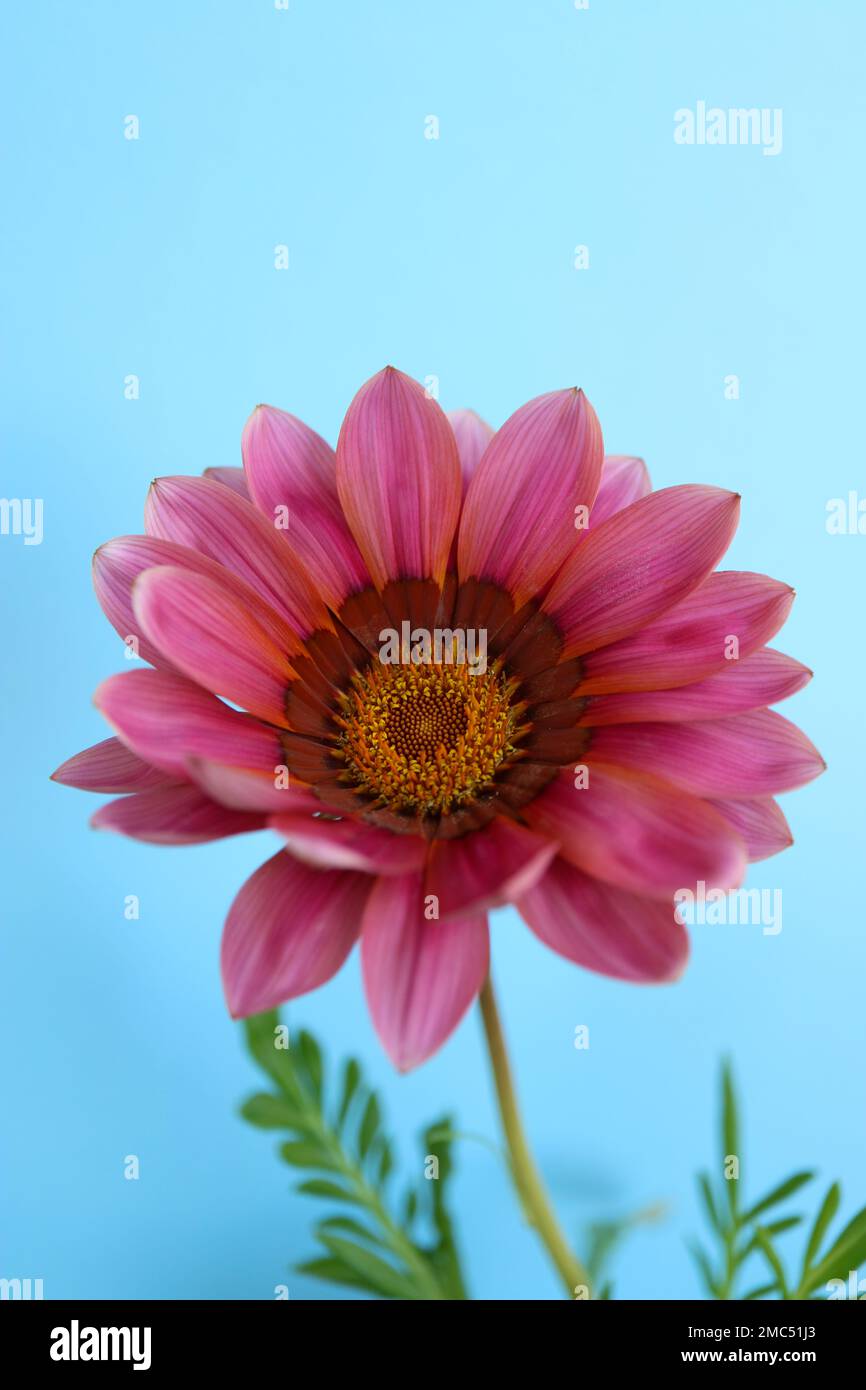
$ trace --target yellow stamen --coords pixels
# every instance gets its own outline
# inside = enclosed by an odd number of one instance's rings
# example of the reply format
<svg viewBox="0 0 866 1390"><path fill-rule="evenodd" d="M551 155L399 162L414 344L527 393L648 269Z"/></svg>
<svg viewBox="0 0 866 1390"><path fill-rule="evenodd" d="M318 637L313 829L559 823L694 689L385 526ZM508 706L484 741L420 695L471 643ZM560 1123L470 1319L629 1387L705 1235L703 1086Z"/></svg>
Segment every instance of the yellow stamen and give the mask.
<svg viewBox="0 0 866 1390"><path fill-rule="evenodd" d="M345 759L347 779L391 809L421 815L443 814L474 799L491 785L498 767L517 752L515 743L522 731L518 723L522 706L512 703L513 686L495 666L475 676L465 664L396 665L373 662L365 672L354 675L351 688L343 698L339 755Z"/></svg>

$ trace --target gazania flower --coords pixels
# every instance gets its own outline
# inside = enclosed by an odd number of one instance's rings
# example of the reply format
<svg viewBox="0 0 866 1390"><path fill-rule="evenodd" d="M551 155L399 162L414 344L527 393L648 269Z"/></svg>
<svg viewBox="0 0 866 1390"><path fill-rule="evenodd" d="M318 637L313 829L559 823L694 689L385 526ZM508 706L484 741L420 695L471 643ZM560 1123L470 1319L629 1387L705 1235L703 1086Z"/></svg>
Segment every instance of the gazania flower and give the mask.
<svg viewBox="0 0 866 1390"><path fill-rule="evenodd" d="M243 431L243 467L156 481L146 503L146 534L108 542L94 557L95 588L109 621L149 664L108 678L94 699L117 735L69 760L54 776L63 783L120 796L97 811L93 824L164 845L194 843L269 826L285 843L242 887L229 912L222 945L223 976L231 1014L245 1016L314 989L335 974L359 937L366 993L376 1029L396 1065L409 1069L438 1049L480 990L488 968L488 910L512 901L541 941L583 967L630 981L670 981L682 972L689 947L672 895L699 882L723 890L740 884L747 862L776 853L792 840L774 796L814 778L824 764L803 733L767 707L805 685L809 671L766 645L784 622L794 596L789 587L759 574L714 571L736 529L740 498L718 488L686 485L653 492L640 459L604 456L600 426L582 391L556 391L523 405L495 434L470 411L446 416L415 382L389 367L361 388L345 418L335 453L314 431L281 410L258 406Z"/></svg>

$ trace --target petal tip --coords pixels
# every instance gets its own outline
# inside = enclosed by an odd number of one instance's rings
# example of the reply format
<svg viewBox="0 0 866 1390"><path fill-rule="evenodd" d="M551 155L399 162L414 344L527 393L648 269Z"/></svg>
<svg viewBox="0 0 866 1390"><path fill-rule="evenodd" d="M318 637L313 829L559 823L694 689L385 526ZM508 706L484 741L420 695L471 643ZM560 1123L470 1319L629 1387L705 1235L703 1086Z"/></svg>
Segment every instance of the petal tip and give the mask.
<svg viewBox="0 0 866 1390"><path fill-rule="evenodd" d="M76 760L75 757L64 760L49 776L49 780L57 784L71 787L75 789L83 789L77 787L76 782L69 777L68 771Z"/></svg>

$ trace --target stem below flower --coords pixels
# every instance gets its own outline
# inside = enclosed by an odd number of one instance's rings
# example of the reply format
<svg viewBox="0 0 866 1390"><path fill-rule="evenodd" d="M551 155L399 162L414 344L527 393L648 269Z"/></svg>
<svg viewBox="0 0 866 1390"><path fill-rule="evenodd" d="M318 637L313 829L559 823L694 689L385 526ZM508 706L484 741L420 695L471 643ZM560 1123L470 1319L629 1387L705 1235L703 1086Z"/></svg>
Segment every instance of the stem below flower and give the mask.
<svg viewBox="0 0 866 1390"><path fill-rule="evenodd" d="M491 1066L496 1088L500 1113L508 1147L512 1177L527 1219L536 1230L547 1250L571 1298L575 1298L580 1285L589 1293L589 1277L580 1262L571 1251L561 1229L540 1175L528 1146L518 1109L512 1074L493 988L492 976L488 975L480 995L480 1007Z"/></svg>

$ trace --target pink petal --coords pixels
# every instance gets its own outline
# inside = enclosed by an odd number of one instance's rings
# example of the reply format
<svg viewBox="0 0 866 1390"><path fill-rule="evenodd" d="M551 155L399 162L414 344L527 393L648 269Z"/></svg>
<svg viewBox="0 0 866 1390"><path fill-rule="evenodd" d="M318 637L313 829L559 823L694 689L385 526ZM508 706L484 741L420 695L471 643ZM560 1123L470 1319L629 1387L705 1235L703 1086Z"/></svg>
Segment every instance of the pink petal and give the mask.
<svg viewBox="0 0 866 1390"><path fill-rule="evenodd" d="M240 496L249 501L249 492L243 468L233 467L215 467L203 469L203 476L213 481L219 482L229 487Z"/></svg>
<svg viewBox="0 0 866 1390"><path fill-rule="evenodd" d="M494 432L491 426L470 409L459 409L446 413L455 437L461 469L463 490L464 497L479 462Z"/></svg>
<svg viewBox="0 0 866 1390"><path fill-rule="evenodd" d="M352 819L336 820L319 815L315 818L308 814L278 814L270 817L269 826L285 839L288 851L306 862L323 868L355 870L369 874L401 874L420 870L426 856L426 843L420 836L396 834ZM317 809L321 813L321 802L316 801Z"/></svg>
<svg viewBox="0 0 866 1390"><path fill-rule="evenodd" d="M171 785L120 798L100 808L90 820L94 828L114 831L150 843L184 845L200 843L264 828L266 817L230 810L213 802L191 785Z"/></svg>
<svg viewBox="0 0 866 1390"><path fill-rule="evenodd" d="M766 576L744 572L724 571L712 574L678 604L630 636L585 656L582 662L580 694L661 689L685 685L731 667L730 651L737 650L741 661L772 638L787 619L795 592L788 586ZM731 638L738 640L735 650Z"/></svg>
<svg viewBox="0 0 866 1390"><path fill-rule="evenodd" d="M234 809L267 813L302 813L311 815L322 810L322 803L316 795L295 779L290 778L288 786L283 785L287 770L285 763L275 763L273 768L258 770L232 767L203 758L191 757L186 764L187 772L194 783L213 800Z"/></svg>
<svg viewBox="0 0 866 1390"><path fill-rule="evenodd" d="M391 579L432 577L437 583L442 583L459 510L461 490L459 461L453 433L441 408L416 382L390 366L367 382L356 395L343 422L337 448L337 486L343 510L374 582L380 590Z"/></svg>
<svg viewBox="0 0 866 1390"><path fill-rule="evenodd" d="M678 791L661 781L591 762L587 787L575 789L573 771L564 768L546 790L524 808L525 819L538 831L559 841L561 854L582 871L628 891L668 899L680 888L701 880L720 888L738 886L745 869L745 846L726 821L707 803Z"/></svg>
<svg viewBox="0 0 866 1390"><path fill-rule="evenodd" d="M665 778L672 785L698 795L745 798L792 790L816 778L826 766L818 751L795 725L773 711L760 710L728 718L689 723L640 723L600 729L592 735L591 760L635 769Z"/></svg>
<svg viewBox="0 0 866 1390"><path fill-rule="evenodd" d="M629 456L606 455L604 459L599 490L590 513L589 526L594 527L651 492L651 483L648 470L643 459Z"/></svg>
<svg viewBox="0 0 866 1390"><path fill-rule="evenodd" d="M407 1071L424 1061L441 1046L460 1021L484 983L489 963L489 941L485 915L481 913L446 921L426 919L421 874L377 879L364 913L361 948L364 985L374 1025L386 1051L400 1071Z"/></svg>
<svg viewBox="0 0 866 1390"><path fill-rule="evenodd" d="M313 582L277 529L249 502L227 487L203 477L162 477L152 484L146 504L145 521L147 534L186 545L219 562L242 577L295 632L304 636L317 629L332 630L332 623Z"/></svg>
<svg viewBox="0 0 866 1390"><path fill-rule="evenodd" d="M221 953L222 976L229 1009L234 1018L244 1017L273 1007L312 990L329 980L340 968L358 936L364 904L370 891L370 878L360 873L324 871L301 863L282 850L248 878L233 902L225 925Z"/></svg>
<svg viewBox="0 0 866 1390"><path fill-rule="evenodd" d="M52 779L62 784L98 793L132 793L174 784L174 779L136 755L117 738L111 737L85 750L66 761L52 774Z"/></svg>
<svg viewBox="0 0 866 1390"><path fill-rule="evenodd" d="M515 900L543 875L557 851L556 843L505 819L497 818L484 828L456 839L434 841L431 848L425 891L438 897L440 919L480 912Z"/></svg>
<svg viewBox="0 0 866 1390"><path fill-rule="evenodd" d="M737 526L739 495L709 487L685 485L657 491L630 505L590 531L559 572L543 605L565 638L564 658L580 655L623 638L680 601L710 573L727 548Z"/></svg>
<svg viewBox="0 0 866 1390"><path fill-rule="evenodd" d="M510 590L517 607L538 593L575 548L577 507L591 508L598 490L603 458L602 433L593 409L580 390L565 390L538 397L516 411L495 434L475 472L462 509L458 541L460 579L488 579Z"/></svg>
<svg viewBox="0 0 866 1390"><path fill-rule="evenodd" d="M639 691L598 696L590 699L580 721L582 726L599 726L652 720L670 722L692 721L745 712L776 703L800 690L811 679L812 671L793 659L770 648L762 648L751 655L728 664L728 668L693 684L656 691Z"/></svg>
<svg viewBox="0 0 866 1390"><path fill-rule="evenodd" d="M789 847L794 841L787 821L781 809L773 799L768 797L742 800L713 799L709 802L732 826L745 842L750 863L765 859Z"/></svg>
<svg viewBox="0 0 866 1390"><path fill-rule="evenodd" d="M369 576L340 506L336 484L336 456L326 441L293 415L266 405L259 405L248 419L242 438L244 465L252 499L271 524L288 508L289 528L281 532L312 578L321 596L336 610L348 595L369 586Z"/></svg>
<svg viewBox="0 0 866 1390"><path fill-rule="evenodd" d="M195 757L207 758L233 766L270 771L285 759L276 733L248 715L235 711L182 676L171 672L138 668L108 678L95 692L94 703L122 739L139 757L169 773L186 778L188 758Z"/></svg>
<svg viewBox="0 0 866 1390"><path fill-rule="evenodd" d="M516 904L533 932L549 947L579 965L602 974L639 983L661 983L677 979L685 967L689 952L688 934L676 918L673 901L662 902L628 893L598 881L558 857L544 876Z"/></svg>
<svg viewBox="0 0 866 1390"><path fill-rule="evenodd" d="M140 657L156 666L171 669L171 663L140 631L141 626L133 611L132 586L143 570L162 565L177 566L217 580L232 592L250 610L276 643L288 651L297 650L298 642L293 630L259 597L258 593L230 570L188 547L147 536L125 536L106 543L96 551L93 561L93 582L98 599L108 619L123 638L137 637Z"/></svg>
<svg viewBox="0 0 866 1390"><path fill-rule="evenodd" d="M164 566L145 571L136 581L133 592L133 608L147 636L179 670L214 693L223 696L269 722L288 728L285 712L286 693L293 672L284 653L273 641L249 610L228 589L208 578L176 567Z"/></svg>

